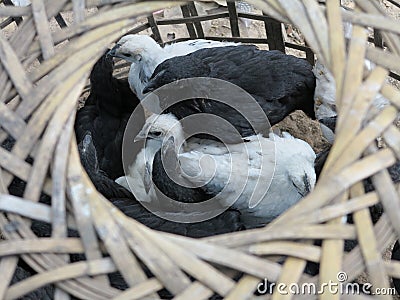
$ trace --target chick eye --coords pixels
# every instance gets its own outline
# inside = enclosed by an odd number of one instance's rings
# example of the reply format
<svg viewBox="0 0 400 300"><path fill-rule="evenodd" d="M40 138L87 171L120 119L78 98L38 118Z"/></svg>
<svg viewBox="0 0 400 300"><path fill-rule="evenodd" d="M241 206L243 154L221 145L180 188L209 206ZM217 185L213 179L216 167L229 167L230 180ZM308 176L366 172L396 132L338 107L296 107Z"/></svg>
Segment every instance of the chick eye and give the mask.
<svg viewBox="0 0 400 300"><path fill-rule="evenodd" d="M129 53L123 53L123 55L127 57L131 57L132 55Z"/></svg>
<svg viewBox="0 0 400 300"><path fill-rule="evenodd" d="M162 132L160 131L154 131L156 132L152 132L152 135L156 137L157 137L161 136Z"/></svg>

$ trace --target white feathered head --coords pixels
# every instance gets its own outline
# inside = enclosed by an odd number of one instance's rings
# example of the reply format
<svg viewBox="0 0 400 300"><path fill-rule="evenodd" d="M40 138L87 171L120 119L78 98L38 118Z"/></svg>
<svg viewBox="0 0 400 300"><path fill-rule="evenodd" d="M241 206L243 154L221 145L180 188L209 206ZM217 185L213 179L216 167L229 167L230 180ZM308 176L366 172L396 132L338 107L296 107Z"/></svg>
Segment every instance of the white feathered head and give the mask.
<svg viewBox="0 0 400 300"><path fill-rule="evenodd" d="M152 57L154 51L159 51L160 45L153 39L149 36L145 35L131 34L123 37L119 40L114 48L110 50L109 55L124 59L128 61L133 63L141 61L143 58Z"/></svg>
<svg viewBox="0 0 400 300"><path fill-rule="evenodd" d="M280 170L282 176L284 176L292 181L293 185L302 196L304 196L314 188L316 181L316 175L314 167L314 163L316 158L316 154L308 143L300 139L295 138L286 132L282 132L282 138L274 134L270 134L270 138L274 139L276 147L276 162L277 166L276 170Z"/></svg>
<svg viewBox="0 0 400 300"><path fill-rule="evenodd" d="M135 140L146 139L152 139L157 140L161 142L168 139L172 137L176 146L180 147L185 141L185 137L182 125L178 119L172 114L164 114L158 115L153 113L146 121L142 129L137 136Z"/></svg>

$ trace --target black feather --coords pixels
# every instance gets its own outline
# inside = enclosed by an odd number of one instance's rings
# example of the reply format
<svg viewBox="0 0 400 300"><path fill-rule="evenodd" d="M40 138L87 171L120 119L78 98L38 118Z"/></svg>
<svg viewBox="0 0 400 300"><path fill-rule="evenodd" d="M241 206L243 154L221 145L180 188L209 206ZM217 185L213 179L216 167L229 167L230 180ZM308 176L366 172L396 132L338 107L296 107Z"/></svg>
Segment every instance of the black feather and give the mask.
<svg viewBox="0 0 400 300"><path fill-rule="evenodd" d="M199 203L208 200L213 197L207 194L203 189L194 187L190 188L179 184L172 178L168 175L175 176L179 176L175 167L167 165L169 159L173 161L174 157L166 158L167 155L176 157L176 153L166 154L162 156L162 148L155 155L153 161L152 178L153 182L158 189L166 196L176 201L186 203ZM167 174L166 169L170 169ZM191 182L186 182L189 184ZM178 167L178 163L176 162Z"/></svg>
<svg viewBox="0 0 400 300"><path fill-rule="evenodd" d="M335 132L337 119L337 116L333 116L333 117L324 118L319 120L319 121L330 129L334 132Z"/></svg>

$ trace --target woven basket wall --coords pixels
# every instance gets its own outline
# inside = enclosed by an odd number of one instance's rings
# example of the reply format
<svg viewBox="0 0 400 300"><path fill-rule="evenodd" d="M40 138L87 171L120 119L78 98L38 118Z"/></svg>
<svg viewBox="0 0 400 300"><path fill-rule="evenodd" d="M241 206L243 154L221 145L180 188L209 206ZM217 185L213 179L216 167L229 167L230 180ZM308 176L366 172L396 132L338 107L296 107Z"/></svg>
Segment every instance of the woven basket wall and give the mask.
<svg viewBox="0 0 400 300"><path fill-rule="evenodd" d="M374 287L390 287L389 277L400 277L400 262L383 262L382 254L400 235L400 208L399 187L391 181L387 168L400 159L400 131L394 124L400 104L400 92L385 80L391 72L400 74L400 22L388 17L377 0L355 0L356 10L341 12L338 0L327 0L325 6L314 0L247 0L267 16L251 16L257 20L266 22L268 38L256 41L248 37L243 41L267 43L271 49L284 49L281 31L279 22L290 23L299 28L312 52L307 47L300 47L312 63L314 53L335 75L337 86L337 105L339 114L336 140L316 189L297 205L264 228L197 240L154 231L125 216L96 191L81 166L73 129L78 100L85 86L92 67L108 46L129 32L137 32L151 27L155 38L161 42L156 21L152 16L148 18L149 23L138 27L136 18L173 5L187 5L185 2L156 1L82 0L32 0L32 6L14 8L8 0L0 8L1 25L0 42L0 140L14 139L15 143L11 150L0 148L1 183L0 208L0 230L4 238L0 242L0 299L14 299L50 283L57 285L56 299L69 299L69 295L84 299L155 299L159 290L166 289L177 299L207 299L215 293L227 299L252 299L260 280L285 283L312 283L336 281L338 272L345 272L349 283L366 270ZM379 91L392 103L369 123L363 118L372 98ZM9 285L20 257L39 274L13 285ZM191 38L202 37L200 24L190 4L182 9L190 21L187 25ZM40 220L52 224L52 237L38 239L30 229L31 220ZM124 292L111 287L105 274L120 271L130 288ZM10 196L7 189L15 176L27 182L23 197ZM230 4L227 13L220 16L230 18L233 39L239 36L235 6ZM344 19L355 25L347 52L341 24ZM372 223L368 208L380 202L385 212L376 225ZM304 269L307 261L321 263L318 276L306 275ZM376 191L365 195L361 180L372 175ZM75 22L67 27L59 12L74 11ZM371 46L368 41L368 26L378 29L374 43L388 49ZM85 253L86 260L68 264L68 254ZM344 240L358 240L358 246L348 253L343 250ZM377 65L368 75L363 73L364 57ZM41 192L52 196L52 206L38 203ZM350 298L354 296L327 293L317 297L329 299ZM80 238L67 238L67 227L79 229ZM52 33L49 21L55 17L61 27ZM341 217L353 214L354 224L344 224ZM374 141L381 136L387 147L377 148ZM87 17L84 10L97 6L99 11ZM6 37L6 29L17 24L18 28ZM155 277L146 278L144 268L151 270ZM312 240L322 240L321 246L314 246ZM275 292L273 299L281 299L283 295ZM305 299L318 298L306 294Z"/></svg>

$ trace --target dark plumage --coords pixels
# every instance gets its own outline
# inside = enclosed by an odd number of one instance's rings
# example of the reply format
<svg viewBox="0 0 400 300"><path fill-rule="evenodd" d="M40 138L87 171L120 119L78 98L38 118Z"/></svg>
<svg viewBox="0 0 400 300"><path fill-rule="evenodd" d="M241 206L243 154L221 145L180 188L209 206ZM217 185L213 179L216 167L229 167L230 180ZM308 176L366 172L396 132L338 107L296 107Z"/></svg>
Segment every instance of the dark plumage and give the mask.
<svg viewBox="0 0 400 300"><path fill-rule="evenodd" d="M174 150L174 144L170 145L169 141L163 144L163 147L154 156L152 168L152 180L156 187L166 196L179 202L188 203L196 203L205 201L211 198L214 195L209 195L203 188L190 188L179 184L178 181L174 181L175 177L180 177L176 180L184 180L177 171L179 164L177 158L177 154ZM184 184L190 185L190 181L185 181ZM172 180L169 176L173 176Z"/></svg>
<svg viewBox="0 0 400 300"><path fill-rule="evenodd" d="M336 124L337 120L337 116L332 116L334 117L329 117L321 119L319 121L330 129L334 132L335 132Z"/></svg>
<svg viewBox="0 0 400 300"><path fill-rule="evenodd" d="M212 219L197 223L178 223L160 218L147 210L138 202L127 198L115 198L109 200L125 214L130 217L135 219L150 228L161 231L196 238L198 238L227 233L245 229L244 226L240 220L240 213L235 210L229 210L216 217L212 218Z"/></svg>
<svg viewBox="0 0 400 300"><path fill-rule="evenodd" d="M330 151L330 147L321 152L316 155L316 159L314 165L317 180L318 180L328 156Z"/></svg>
<svg viewBox="0 0 400 300"><path fill-rule="evenodd" d="M143 93L154 90L166 84L182 79L196 77L208 77L221 79L237 85L253 96L263 109L272 125L276 124L293 111L297 109L303 110L310 117L315 118L313 97L315 86L315 77L312 72L312 67L307 61L276 51L263 51L254 46L241 45L233 47L224 47L209 49L202 49L185 56L173 57L158 65ZM195 99L178 103L168 108L171 99L163 94L160 98L161 109L167 108L165 112L171 112L180 119L192 114L201 112L206 113L212 113L224 118L238 129L242 136L248 136L254 134L254 130L250 129L250 124L232 108L220 102L202 99ZM250 115L251 120L255 123L258 132L269 128L264 119L254 116ZM197 89L207 93L208 88L203 85L189 87L193 89ZM237 103L241 103L242 99L232 99ZM243 110L249 109L242 105ZM176 96L172 93L172 97Z"/></svg>
<svg viewBox="0 0 400 300"><path fill-rule="evenodd" d="M117 197L122 197L133 198L133 196L130 191L129 191L109 178L105 172L99 169L98 158L97 153L91 133L87 132L80 144L79 142L78 148L82 165L88 174L91 180L98 191L104 196L109 199Z"/></svg>
<svg viewBox="0 0 400 300"><path fill-rule="evenodd" d="M131 91L127 80L117 79L112 76L113 68L113 59L104 54L94 66L90 76L91 86L90 94L85 103L85 106L78 111L75 123L75 131L78 144L82 141L87 131L91 133L97 152L99 164L99 168L107 174L112 180L123 175L122 156L122 141L126 125L133 111L139 103L138 99Z"/></svg>

